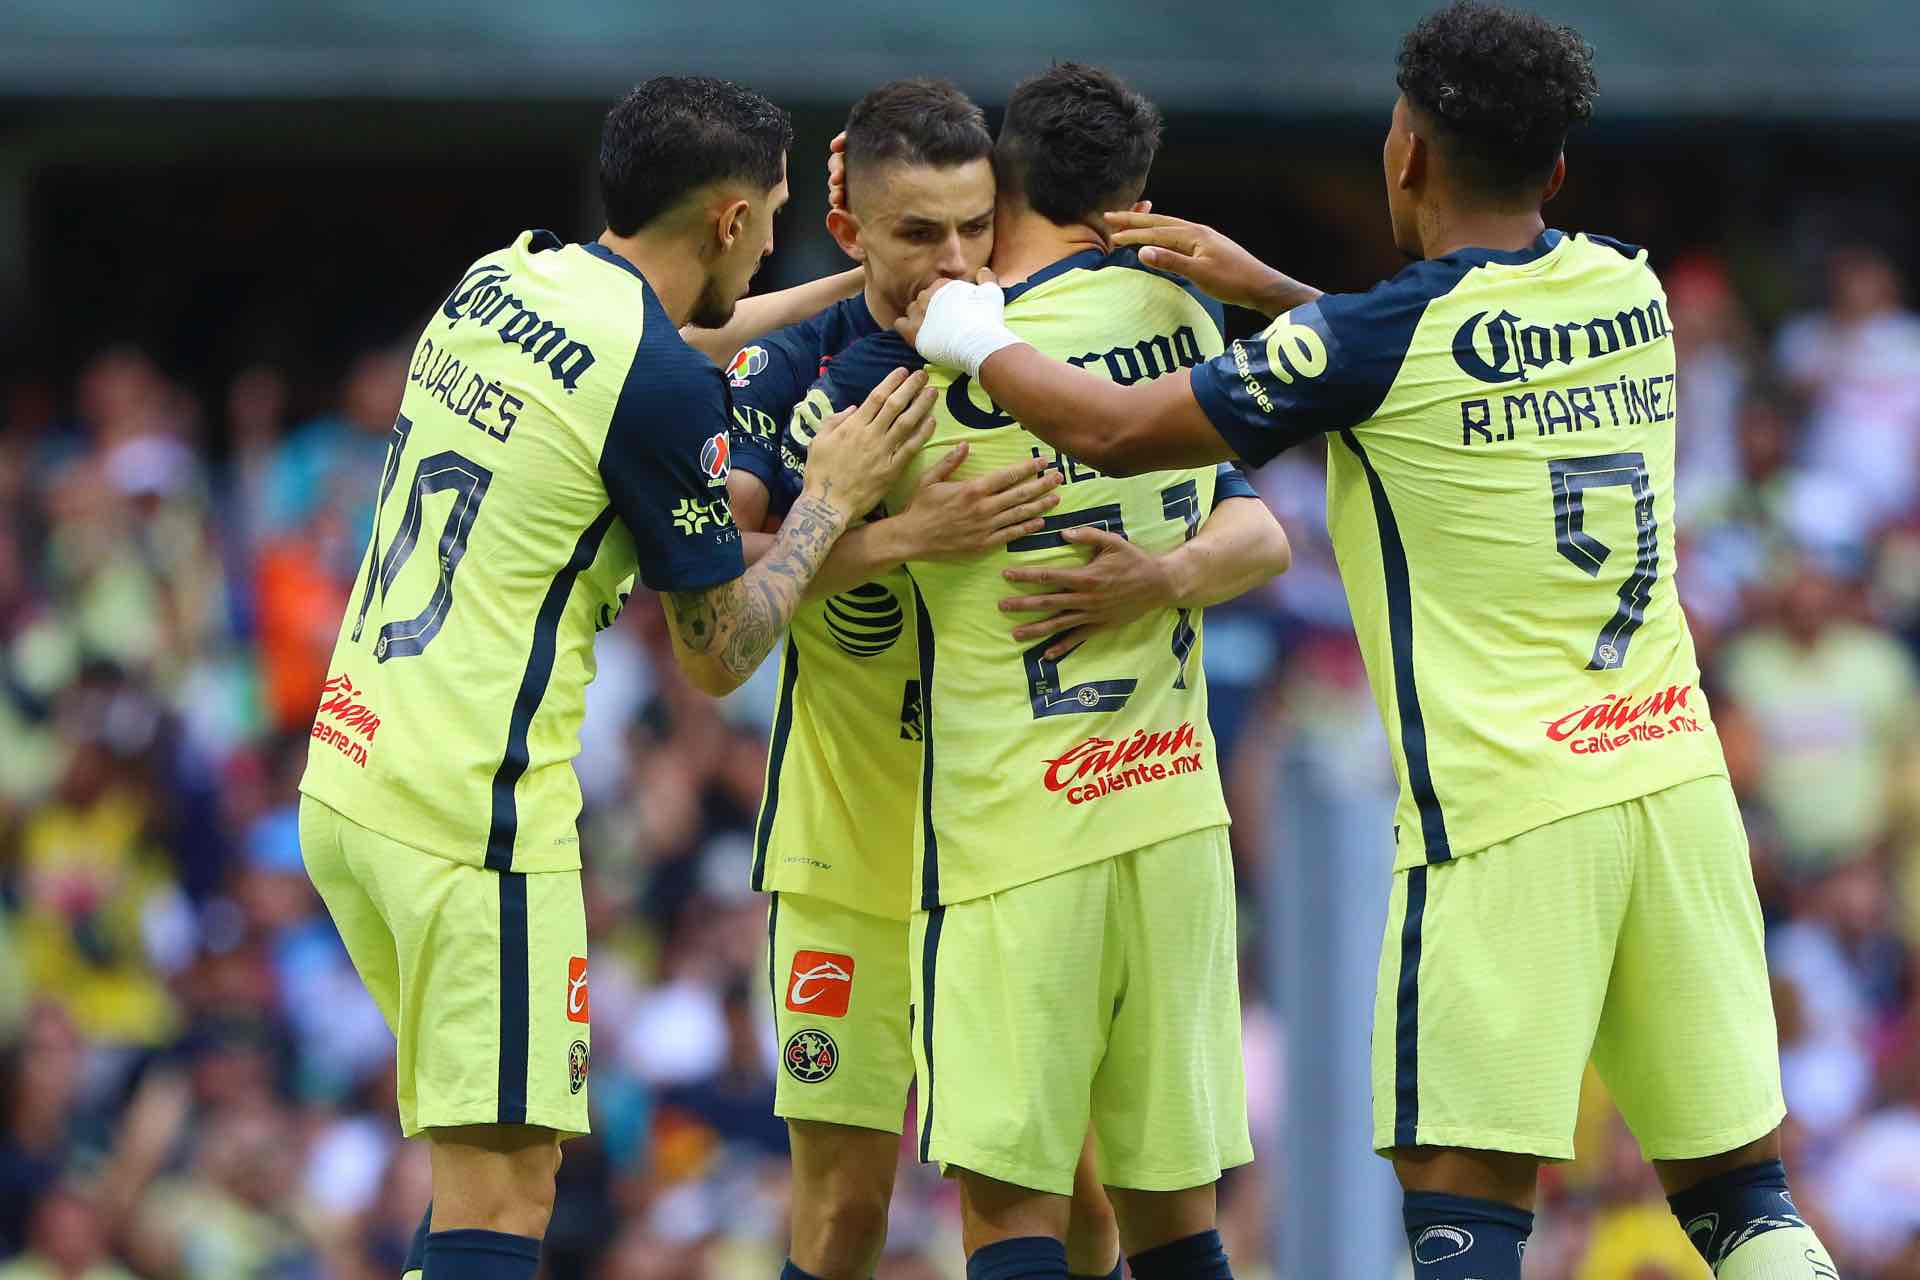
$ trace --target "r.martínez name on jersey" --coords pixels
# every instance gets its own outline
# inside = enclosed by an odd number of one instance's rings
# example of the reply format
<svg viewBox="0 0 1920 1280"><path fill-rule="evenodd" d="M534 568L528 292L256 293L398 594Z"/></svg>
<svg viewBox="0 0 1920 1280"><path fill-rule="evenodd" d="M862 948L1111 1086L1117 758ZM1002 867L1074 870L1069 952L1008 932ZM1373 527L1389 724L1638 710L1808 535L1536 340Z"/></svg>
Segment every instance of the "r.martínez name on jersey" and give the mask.
<svg viewBox="0 0 1920 1280"><path fill-rule="evenodd" d="M1726 770L1674 585L1675 360L1665 295L1642 250L1597 237L1548 231L1523 251L1466 250L1413 265L1365 294L1324 296L1277 318L1266 331L1193 370L1194 396L1238 455L1257 463L1300 441L1329 433L1328 520L1374 694L1385 718L1402 793L1396 815L1401 867L1467 854L1551 821Z"/></svg>

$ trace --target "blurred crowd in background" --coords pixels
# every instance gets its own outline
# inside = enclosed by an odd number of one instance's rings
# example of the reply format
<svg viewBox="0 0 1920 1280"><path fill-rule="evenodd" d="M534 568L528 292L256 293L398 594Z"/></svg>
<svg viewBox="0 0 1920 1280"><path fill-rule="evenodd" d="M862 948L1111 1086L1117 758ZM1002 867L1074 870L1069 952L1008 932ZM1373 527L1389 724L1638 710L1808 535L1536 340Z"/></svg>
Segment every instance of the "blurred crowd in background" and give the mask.
<svg viewBox="0 0 1920 1280"><path fill-rule="evenodd" d="M393 1278L429 1192L426 1152L397 1135L392 1042L302 871L295 810L311 715L362 547L408 355L404 345L362 351L343 372L331 412L301 421L283 369L251 366L207 398L138 348L100 350L69 387L24 377L8 386L0 428L0 1277ZM1920 1278L1920 325L1896 265L1870 247L1841 246L1804 287L1810 305L1763 316L1713 257L1664 262L1679 357L1679 581L1750 835L1769 932L1797 1199L1851 1280ZM569 1145L545 1258L553 1280L674 1280L775 1274L786 1237L785 1132L770 1112L775 1064L764 969L764 903L746 887L771 705L771 669L724 703L699 697L677 677L659 614L641 595L601 640L578 767L588 805L581 828L595 984L594 1136ZM1391 850L1288 848L1270 812L1274 761L1303 732L1370 743L1379 732L1325 535L1321 451L1303 447L1253 477L1293 537L1296 568L1266 590L1209 614L1207 655L1245 909L1248 1080L1261 1162L1226 1179L1221 1208L1237 1275L1271 1275L1271 1180L1313 1173L1279 1167L1285 1055L1311 1053L1315 1028L1280 1026L1258 950L1260 885L1298 858L1376 858L1383 901ZM1705 1276L1632 1142L1597 1086L1590 1089L1576 1163L1548 1170L1528 1275L1579 1280ZM951 1188L904 1153L885 1280L958 1275L957 1213Z"/></svg>

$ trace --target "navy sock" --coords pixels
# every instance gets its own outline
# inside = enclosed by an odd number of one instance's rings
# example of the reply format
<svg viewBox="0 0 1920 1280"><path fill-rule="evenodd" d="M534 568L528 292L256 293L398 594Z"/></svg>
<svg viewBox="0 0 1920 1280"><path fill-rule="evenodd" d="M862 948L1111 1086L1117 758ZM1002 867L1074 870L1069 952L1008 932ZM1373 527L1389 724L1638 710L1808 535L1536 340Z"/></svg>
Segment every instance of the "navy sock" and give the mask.
<svg viewBox="0 0 1920 1280"><path fill-rule="evenodd" d="M999 1241L976 1250L966 1261L966 1280L1061 1280L1068 1275L1064 1242L1047 1237L1022 1237Z"/></svg>
<svg viewBox="0 0 1920 1280"><path fill-rule="evenodd" d="M541 1241L536 1238L477 1229L458 1229L433 1232L427 1238L425 1252L425 1280L532 1280L538 1269Z"/></svg>
<svg viewBox="0 0 1920 1280"><path fill-rule="evenodd" d="M1407 1192L1403 1200L1403 1219L1414 1265L1415 1280L1520 1280L1522 1254L1533 1225L1533 1213L1508 1204L1485 1199L1430 1192Z"/></svg>
<svg viewBox="0 0 1920 1280"><path fill-rule="evenodd" d="M1778 1160L1770 1160L1722 1174L1669 1198L1669 1206L1699 1253L1716 1272L1735 1248L1772 1230L1806 1227L1792 1201L1783 1164Z"/></svg>
<svg viewBox="0 0 1920 1280"><path fill-rule="evenodd" d="M424 1272L425 1262L426 1242L431 1229L432 1206L430 1202L411 1239L402 1268L403 1273Z"/></svg>
<svg viewBox="0 0 1920 1280"><path fill-rule="evenodd" d="M1128 1259L1135 1280L1232 1280L1228 1259L1217 1230L1211 1229L1136 1254Z"/></svg>
<svg viewBox="0 0 1920 1280"><path fill-rule="evenodd" d="M819 1280L819 1278L799 1268L790 1258L786 1260L780 1275L780 1280Z"/></svg>
<svg viewBox="0 0 1920 1280"><path fill-rule="evenodd" d="M1077 1273L1069 1273L1069 1280L1123 1280L1123 1261L1117 1257L1112 1271L1101 1276Z"/></svg>

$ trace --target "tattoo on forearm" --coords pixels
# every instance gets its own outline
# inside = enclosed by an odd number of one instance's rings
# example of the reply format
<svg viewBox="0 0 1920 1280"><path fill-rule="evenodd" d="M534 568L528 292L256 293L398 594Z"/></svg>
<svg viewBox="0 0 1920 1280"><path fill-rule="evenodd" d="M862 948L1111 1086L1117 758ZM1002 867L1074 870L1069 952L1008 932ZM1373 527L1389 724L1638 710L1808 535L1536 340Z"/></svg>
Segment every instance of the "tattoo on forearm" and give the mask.
<svg viewBox="0 0 1920 1280"><path fill-rule="evenodd" d="M789 513L767 554L740 578L705 592L672 594L671 615L682 644L692 652L705 654L717 647L720 660L729 671L744 680L765 659L841 533L844 522L825 501L804 495Z"/></svg>
<svg viewBox="0 0 1920 1280"><path fill-rule="evenodd" d="M668 597L673 625L684 647L693 653L706 653L714 640L716 624L713 600L714 592L707 591L669 593Z"/></svg>

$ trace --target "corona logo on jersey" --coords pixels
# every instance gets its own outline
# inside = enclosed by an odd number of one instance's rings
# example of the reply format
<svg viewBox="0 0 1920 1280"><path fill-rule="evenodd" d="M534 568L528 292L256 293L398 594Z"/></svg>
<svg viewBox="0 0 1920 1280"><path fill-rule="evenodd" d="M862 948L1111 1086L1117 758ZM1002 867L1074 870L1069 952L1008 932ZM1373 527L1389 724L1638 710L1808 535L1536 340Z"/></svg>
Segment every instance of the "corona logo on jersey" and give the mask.
<svg viewBox="0 0 1920 1280"><path fill-rule="evenodd" d="M567 1017L570 1022L585 1023L590 1022L588 979L588 962L585 956L573 956L569 960L567 991Z"/></svg>
<svg viewBox="0 0 1920 1280"><path fill-rule="evenodd" d="M745 388L752 377L767 367L769 358L765 348L753 344L738 351L727 367L726 373L730 385L735 388Z"/></svg>
<svg viewBox="0 0 1920 1280"><path fill-rule="evenodd" d="M1671 685L1665 690L1641 697L1617 693L1574 709L1546 724L1546 737L1555 742L1566 742L1572 754L1585 755L1624 749L1637 743L1656 741L1675 733L1698 733L1704 729L1698 717L1685 713L1693 685Z"/></svg>
<svg viewBox="0 0 1920 1280"><path fill-rule="evenodd" d="M484 328L494 327L501 343L518 346L525 355L548 368L549 374L571 393L596 359L589 346L569 338L567 330L526 307L522 300L510 292L512 274L495 264L483 264L470 271L444 302L440 313L449 320L449 330L468 320Z"/></svg>
<svg viewBox="0 0 1920 1280"><path fill-rule="evenodd" d="M322 697L310 735L312 739L333 747L358 766L364 768L368 758L366 746L349 735L356 735L371 744L382 721L369 705L359 700L363 695L344 673L328 679L323 686Z"/></svg>
<svg viewBox="0 0 1920 1280"><path fill-rule="evenodd" d="M1205 762L1191 722L1167 731L1136 730L1132 737L1120 740L1093 735L1049 762L1042 782L1051 793L1065 791L1069 804L1078 805L1133 786L1160 781L1169 777L1201 772Z"/></svg>
<svg viewBox="0 0 1920 1280"><path fill-rule="evenodd" d="M870 582L830 598L824 611L827 628L836 645L850 656L864 658L877 656L887 651L903 633L905 621L901 602L884 585Z"/></svg>
<svg viewBox="0 0 1920 1280"><path fill-rule="evenodd" d="M788 1010L820 1016L838 1018L845 1017L849 1007L855 962L851 955L799 949L793 959L785 1003Z"/></svg>
<svg viewBox="0 0 1920 1280"><path fill-rule="evenodd" d="M1463 372L1481 382L1497 384L1528 379L1527 371L1574 363L1576 358L1593 359L1669 336L1670 330L1662 304L1657 297L1638 307L1586 320L1548 325L1531 323L1505 309L1490 317L1484 310L1469 317L1456 332L1452 348L1456 363Z"/></svg>

